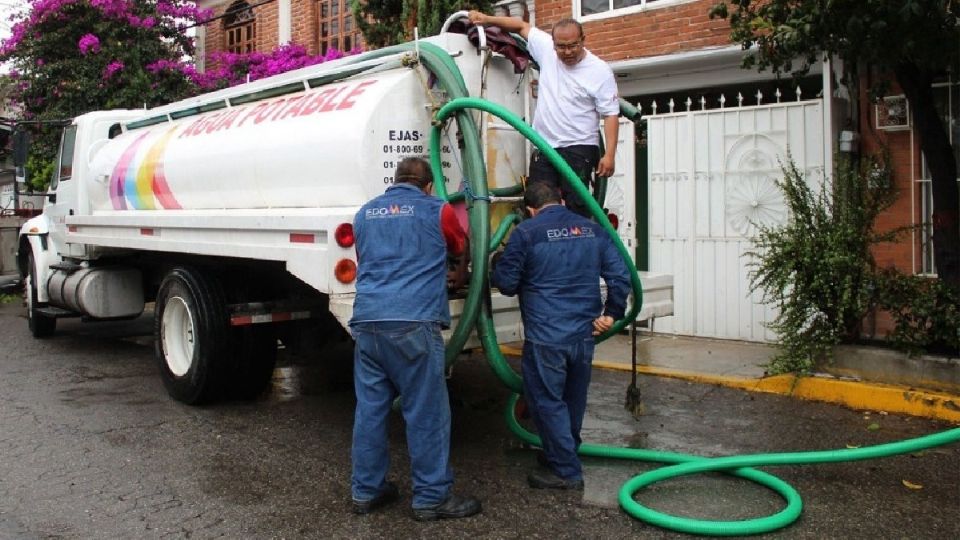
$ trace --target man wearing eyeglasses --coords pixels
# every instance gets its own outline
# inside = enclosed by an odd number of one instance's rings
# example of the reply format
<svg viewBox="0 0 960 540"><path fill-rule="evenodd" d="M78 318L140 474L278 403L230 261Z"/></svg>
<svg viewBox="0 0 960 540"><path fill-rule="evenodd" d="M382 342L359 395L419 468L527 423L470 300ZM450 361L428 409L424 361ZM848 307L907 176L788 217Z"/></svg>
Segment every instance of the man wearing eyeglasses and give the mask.
<svg viewBox="0 0 960 540"><path fill-rule="evenodd" d="M581 24L573 19L564 19L554 24L551 35L518 18L494 16L471 10L468 17L473 24L497 26L509 32L516 32L527 41L529 53L540 66L537 103L532 127L564 158L587 188L591 185L592 172L604 177L612 176L615 166L615 155L618 130L619 98L614 76L609 66L584 47L584 36ZM566 182L562 182L559 173L538 150L531 159L529 177L559 187L567 207L574 212L589 217L587 206ZM605 143L604 155L600 155L598 126L602 117Z"/></svg>

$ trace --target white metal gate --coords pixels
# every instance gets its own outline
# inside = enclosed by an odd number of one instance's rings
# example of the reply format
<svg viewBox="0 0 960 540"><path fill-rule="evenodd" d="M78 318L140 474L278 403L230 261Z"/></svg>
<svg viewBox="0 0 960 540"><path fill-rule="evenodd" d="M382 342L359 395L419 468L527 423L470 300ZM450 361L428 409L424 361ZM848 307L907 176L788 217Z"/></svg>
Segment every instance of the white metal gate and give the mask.
<svg viewBox="0 0 960 540"><path fill-rule="evenodd" d="M775 340L775 335L764 325L777 315L772 306L762 304L759 293L750 293L749 258L744 255L753 248L750 238L756 234L755 224L783 223L788 213L775 181L782 176L781 165L791 158L811 182L819 182L825 168L822 102L818 100L665 114L648 116L650 271L674 275L674 316L656 320L656 330L676 334L758 341Z"/></svg>

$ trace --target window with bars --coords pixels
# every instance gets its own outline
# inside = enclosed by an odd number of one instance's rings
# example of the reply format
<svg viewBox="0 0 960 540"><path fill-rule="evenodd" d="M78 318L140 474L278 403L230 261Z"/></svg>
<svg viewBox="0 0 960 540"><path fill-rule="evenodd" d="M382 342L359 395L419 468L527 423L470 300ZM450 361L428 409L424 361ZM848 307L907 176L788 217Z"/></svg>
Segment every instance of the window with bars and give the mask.
<svg viewBox="0 0 960 540"><path fill-rule="evenodd" d="M357 30L353 17L350 0L319 0L319 23L320 27L319 46L321 54L326 54L331 49L337 49L345 52L353 49L362 47L362 36Z"/></svg>
<svg viewBox="0 0 960 540"><path fill-rule="evenodd" d="M581 18L595 16L618 15L625 11L639 11L652 4L661 5L674 4L681 3L688 0L574 0L573 4L574 18Z"/></svg>
<svg viewBox="0 0 960 540"><path fill-rule="evenodd" d="M933 244L932 218L934 206L931 177L925 158L922 158L922 171L919 179L921 204L920 205L921 273L935 275L936 271ZM933 90L936 107L946 128L952 145L955 158L960 168L960 81L950 79L945 82L935 84ZM958 169L957 178L960 183L960 171Z"/></svg>
<svg viewBox="0 0 960 540"><path fill-rule="evenodd" d="M253 11L247 3L242 1L232 3L227 9L223 20L225 40L225 50L232 53L247 53L256 50L256 19Z"/></svg>

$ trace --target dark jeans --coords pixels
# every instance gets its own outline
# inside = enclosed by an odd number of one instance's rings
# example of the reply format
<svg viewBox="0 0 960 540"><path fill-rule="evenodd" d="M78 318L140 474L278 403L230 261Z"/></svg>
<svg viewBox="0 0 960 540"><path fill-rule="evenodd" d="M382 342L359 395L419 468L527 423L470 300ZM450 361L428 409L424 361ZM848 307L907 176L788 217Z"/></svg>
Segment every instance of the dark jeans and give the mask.
<svg viewBox="0 0 960 540"><path fill-rule="evenodd" d="M586 204L572 188L562 179L560 174L538 149L531 158L528 177L530 183L539 182L544 182L560 189L567 208L576 213L585 217L592 218ZM600 159L599 147L594 145L577 145L555 149L571 168L589 192L592 185L592 178Z"/></svg>
<svg viewBox="0 0 960 540"><path fill-rule="evenodd" d="M406 426L406 437L411 463L414 508L422 508L442 502L447 498L453 479L449 458L451 417L444 368L444 344L438 323L382 321L353 324L351 329L355 340L354 363L354 379L357 402L352 445L352 497L358 501L369 501L383 491L389 466L388 431L388 418L394 398L400 394L402 413Z"/></svg>
<svg viewBox="0 0 960 540"><path fill-rule="evenodd" d="M551 468L556 475L566 480L582 480L582 465L577 453L581 441L580 434L587 401L587 393L591 376L591 367L594 351L594 341L592 337L567 345L547 345L524 341L521 364L524 395L541 439L541 444Z"/></svg>

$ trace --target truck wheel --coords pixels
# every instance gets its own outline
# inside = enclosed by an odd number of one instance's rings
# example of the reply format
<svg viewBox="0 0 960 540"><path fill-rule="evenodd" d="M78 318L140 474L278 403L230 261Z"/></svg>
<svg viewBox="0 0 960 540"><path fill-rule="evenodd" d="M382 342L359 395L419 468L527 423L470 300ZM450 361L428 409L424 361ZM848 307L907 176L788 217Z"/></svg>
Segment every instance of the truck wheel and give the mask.
<svg viewBox="0 0 960 540"><path fill-rule="evenodd" d="M212 401L219 397L224 383L224 370L227 364L229 351L226 307L222 290L217 281L198 269L189 267L177 267L168 273L161 283L156 301L154 323L155 353L166 389L173 398L184 403L194 405Z"/></svg>
<svg viewBox="0 0 960 540"><path fill-rule="evenodd" d="M40 304L37 299L37 285L36 272L33 254L28 255L28 263L29 272L26 278L25 294L26 294L28 318L28 325L32 335L36 338L43 338L51 336L54 332L56 327L56 319L42 314L37 311Z"/></svg>
<svg viewBox="0 0 960 540"><path fill-rule="evenodd" d="M233 365L231 372L232 379L229 390L231 397L242 400L253 400L262 394L270 384L277 359L277 340L273 326L264 324L256 324L234 329L230 341L234 344Z"/></svg>

